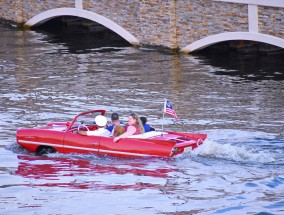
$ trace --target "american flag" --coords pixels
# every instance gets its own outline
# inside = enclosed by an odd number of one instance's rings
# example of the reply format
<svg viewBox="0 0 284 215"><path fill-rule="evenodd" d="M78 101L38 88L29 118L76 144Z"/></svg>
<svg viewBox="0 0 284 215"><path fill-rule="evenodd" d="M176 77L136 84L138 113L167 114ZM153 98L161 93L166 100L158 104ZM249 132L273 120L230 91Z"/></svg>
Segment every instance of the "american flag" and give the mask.
<svg viewBox="0 0 284 215"><path fill-rule="evenodd" d="M164 113L165 113L175 118L176 121L178 121L178 117L176 113L173 108L172 104L166 99L165 98L164 107Z"/></svg>

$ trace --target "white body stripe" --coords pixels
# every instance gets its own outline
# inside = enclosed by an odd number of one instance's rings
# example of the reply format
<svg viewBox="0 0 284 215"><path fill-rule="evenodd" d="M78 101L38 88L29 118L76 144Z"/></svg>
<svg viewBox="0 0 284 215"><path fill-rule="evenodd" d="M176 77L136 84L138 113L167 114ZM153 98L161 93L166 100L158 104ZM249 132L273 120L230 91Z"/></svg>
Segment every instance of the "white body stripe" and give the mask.
<svg viewBox="0 0 284 215"><path fill-rule="evenodd" d="M117 154L133 156L142 157L160 157L156 155L143 154L137 153L125 152L119 151L107 150L95 149L86 147L68 146L61 144L56 144L41 142L30 141L22 140L17 141L20 143L26 144L37 145L41 145L57 147L62 148L76 149L81 150L92 151L104 153L113 154Z"/></svg>

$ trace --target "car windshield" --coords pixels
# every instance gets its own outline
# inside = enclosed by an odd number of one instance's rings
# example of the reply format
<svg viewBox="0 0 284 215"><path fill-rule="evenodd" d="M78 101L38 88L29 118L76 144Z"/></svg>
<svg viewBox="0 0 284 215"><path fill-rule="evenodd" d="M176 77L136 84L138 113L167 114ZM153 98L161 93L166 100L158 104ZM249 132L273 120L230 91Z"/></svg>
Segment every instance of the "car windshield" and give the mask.
<svg viewBox="0 0 284 215"><path fill-rule="evenodd" d="M95 124L95 117L102 114L100 113L102 112L91 112L87 113L83 115L78 116L75 122L73 123L76 124L78 125L79 124L91 125Z"/></svg>

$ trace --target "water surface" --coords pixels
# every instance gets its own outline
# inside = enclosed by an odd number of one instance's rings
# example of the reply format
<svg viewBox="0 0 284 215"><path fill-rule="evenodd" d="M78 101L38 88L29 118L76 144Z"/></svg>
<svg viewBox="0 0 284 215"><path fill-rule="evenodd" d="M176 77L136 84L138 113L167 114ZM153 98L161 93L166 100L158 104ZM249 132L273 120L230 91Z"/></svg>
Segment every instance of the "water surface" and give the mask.
<svg viewBox="0 0 284 215"><path fill-rule="evenodd" d="M68 38L42 31L23 31L8 25L0 24L0 47L0 125L1 129L0 138L0 214L263 214L284 214L284 110L283 55L262 55L254 53L218 53L210 52L193 55L170 54L152 49L135 48L116 41L106 43L102 37L78 35ZM56 154L43 158L26 151L16 144L15 131L21 127L32 127L46 124L51 121L71 121L76 114L86 110L104 108L109 115L114 111L119 112L122 120L126 121L128 114L133 111L148 118L148 122L156 128L161 128L163 103L164 97L171 101L180 119L176 125L170 116L163 121L166 130L207 133L208 137L204 145L192 153L169 160L161 159L119 159L89 155L66 155Z"/></svg>

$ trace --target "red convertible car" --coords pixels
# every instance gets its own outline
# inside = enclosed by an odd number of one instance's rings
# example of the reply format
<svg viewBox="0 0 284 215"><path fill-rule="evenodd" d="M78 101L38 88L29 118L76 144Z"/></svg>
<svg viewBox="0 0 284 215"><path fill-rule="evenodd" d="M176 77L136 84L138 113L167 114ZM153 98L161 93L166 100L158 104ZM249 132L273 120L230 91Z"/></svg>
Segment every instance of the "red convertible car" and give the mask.
<svg viewBox="0 0 284 215"><path fill-rule="evenodd" d="M17 143L26 149L41 155L48 153L79 153L84 154L91 153L99 155L106 155L131 158L136 157L172 157L189 150L192 150L201 145L207 136L206 134L199 134L175 132L161 132L155 131L147 132L143 134L130 136L129 138L121 139L114 143L113 141L113 137L95 136L83 136L78 134L78 130L94 130L98 128L94 122L95 116L100 115L105 115L106 110L91 110L79 114L74 118L72 122L53 122L41 127L31 128L20 128L16 133Z"/></svg>

